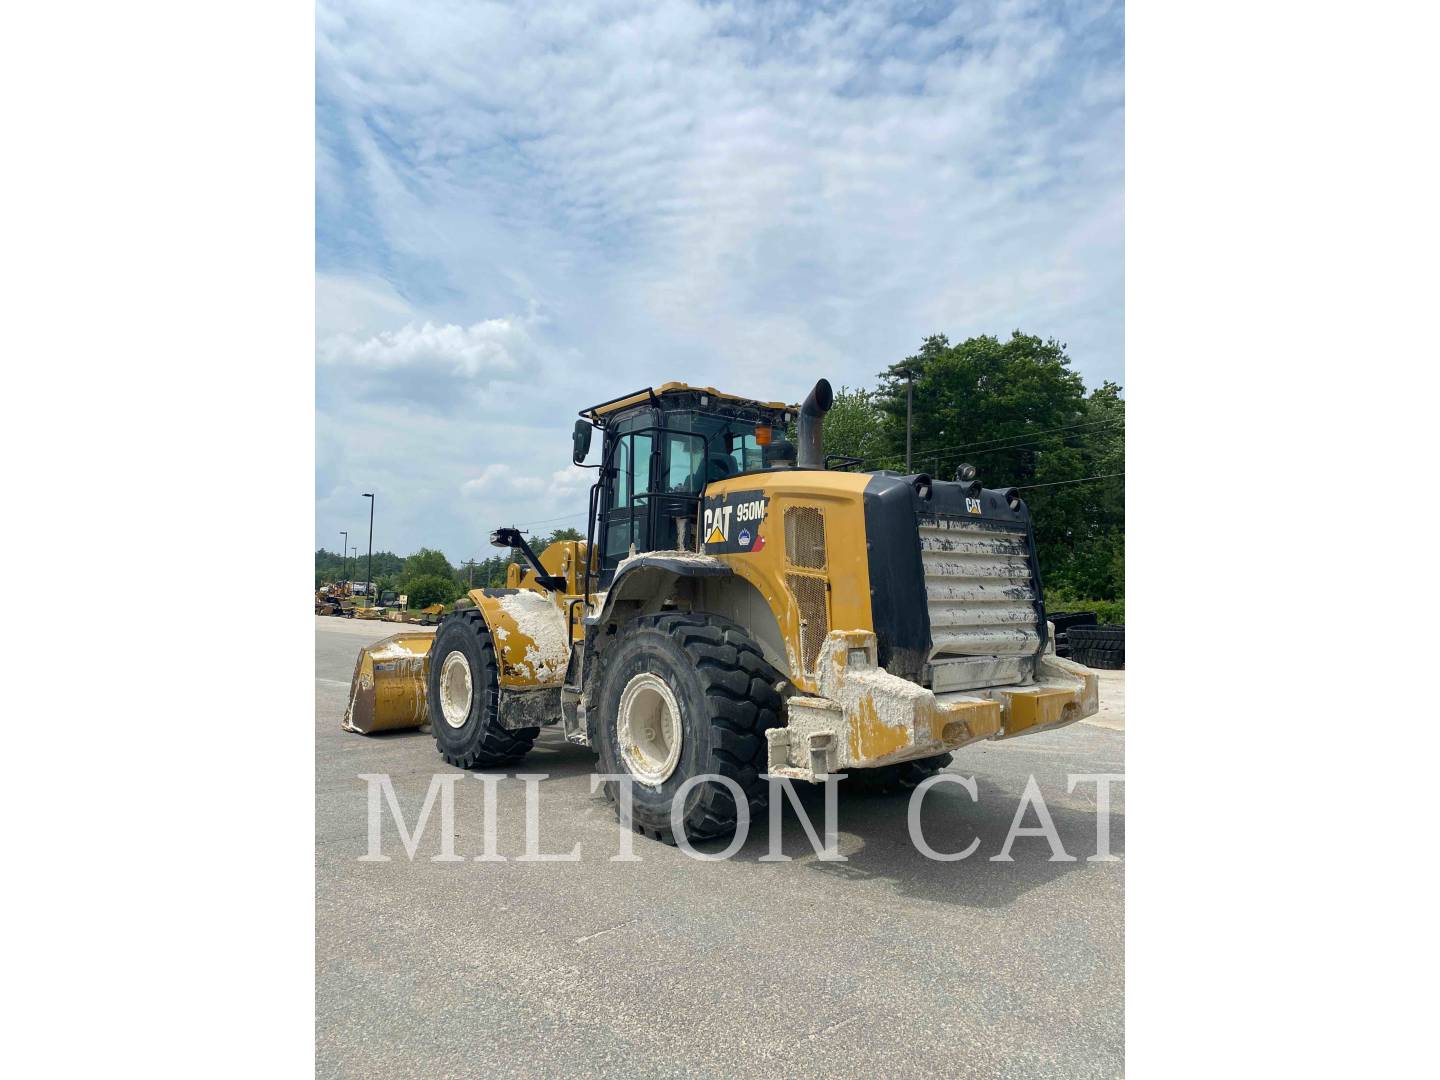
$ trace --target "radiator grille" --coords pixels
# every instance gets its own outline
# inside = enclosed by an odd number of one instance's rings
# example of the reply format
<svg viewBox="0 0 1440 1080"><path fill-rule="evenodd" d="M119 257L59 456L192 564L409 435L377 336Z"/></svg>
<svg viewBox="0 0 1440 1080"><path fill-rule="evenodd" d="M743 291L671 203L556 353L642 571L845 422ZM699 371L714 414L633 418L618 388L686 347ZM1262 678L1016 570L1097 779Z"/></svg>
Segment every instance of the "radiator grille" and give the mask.
<svg viewBox="0 0 1440 1080"><path fill-rule="evenodd" d="M801 658L805 672L813 675L820 650L829 630L828 621L826 580L822 577L796 573L787 573L787 585L797 605L801 621L800 630Z"/></svg>
<svg viewBox="0 0 1440 1080"><path fill-rule="evenodd" d="M919 529L932 639L931 660L969 656L1016 657L1033 655L1039 651L1040 638L1034 578L1030 563L1027 535L1023 527L1011 527L994 522L935 516L922 517Z"/></svg>
<svg viewBox="0 0 1440 1080"><path fill-rule="evenodd" d="M823 515L817 507L793 506L785 510L786 559L791 566L810 569L823 569L826 564L826 547Z"/></svg>

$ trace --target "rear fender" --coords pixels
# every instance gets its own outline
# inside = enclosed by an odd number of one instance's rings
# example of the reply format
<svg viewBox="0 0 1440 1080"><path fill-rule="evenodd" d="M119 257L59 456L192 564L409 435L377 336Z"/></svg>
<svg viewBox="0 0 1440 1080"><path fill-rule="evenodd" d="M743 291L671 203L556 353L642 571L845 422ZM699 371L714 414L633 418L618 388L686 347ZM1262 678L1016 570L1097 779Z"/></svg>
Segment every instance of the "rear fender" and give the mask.
<svg viewBox="0 0 1440 1080"><path fill-rule="evenodd" d="M599 656L613 639L610 631L620 624L642 615L656 613L676 592L680 582L697 582L723 580L734 575L733 569L720 559L685 551L662 551L633 555L620 563L607 591L599 597L599 610L585 618L585 657L583 663L584 690L573 719L576 730L575 741L594 745L597 738L595 713L589 709L595 676L599 666Z"/></svg>
<svg viewBox="0 0 1440 1080"><path fill-rule="evenodd" d="M652 552L630 557L621 562L604 597L599 612L585 619L587 626L599 627L657 611L672 592L674 583L681 578L701 578L733 576L733 568L718 558L682 551L668 552Z"/></svg>

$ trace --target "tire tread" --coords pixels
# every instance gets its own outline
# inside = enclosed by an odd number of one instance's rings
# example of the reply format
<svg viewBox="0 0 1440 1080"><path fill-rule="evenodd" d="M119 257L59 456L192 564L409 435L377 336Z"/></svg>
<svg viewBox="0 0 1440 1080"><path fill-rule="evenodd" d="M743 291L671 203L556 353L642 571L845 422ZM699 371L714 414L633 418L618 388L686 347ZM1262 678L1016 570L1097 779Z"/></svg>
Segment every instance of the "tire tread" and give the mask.
<svg viewBox="0 0 1440 1080"><path fill-rule="evenodd" d="M464 754L453 753L442 746L436 736L437 750L448 764L463 769L503 767L519 763L532 748L539 731L538 727L510 730L500 726L498 718L498 671L491 634L480 610L472 608L454 612L443 619L441 625L455 619L466 625L477 636L480 650L485 659L487 714L476 744ZM430 715L432 730L444 723L443 717Z"/></svg>
<svg viewBox="0 0 1440 1080"><path fill-rule="evenodd" d="M707 703L714 747L712 754L713 771L736 781L744 792L752 814L765 807L769 788L765 778L768 748L764 732L780 725L782 699L774 684L781 679L743 628L734 622L713 614L672 612L639 617L630 625L655 628L671 636L693 663ZM692 841L720 837L735 832L738 810L730 790L711 783L699 807L698 819L686 823L686 837ZM670 844L676 843L672 830L639 827L635 830Z"/></svg>

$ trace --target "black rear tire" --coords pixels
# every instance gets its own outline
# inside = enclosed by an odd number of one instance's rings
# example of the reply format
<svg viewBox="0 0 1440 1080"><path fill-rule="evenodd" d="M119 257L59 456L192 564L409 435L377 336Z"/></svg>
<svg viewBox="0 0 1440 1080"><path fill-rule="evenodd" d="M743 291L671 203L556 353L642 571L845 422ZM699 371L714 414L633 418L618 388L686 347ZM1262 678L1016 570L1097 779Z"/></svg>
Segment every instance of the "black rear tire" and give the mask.
<svg viewBox="0 0 1440 1080"><path fill-rule="evenodd" d="M490 631L480 611L469 609L446 616L437 630L430 654L430 668L427 678L427 712L438 751L447 763L462 768L509 766L520 762L531 748L539 731L538 727L510 730L503 728L499 723L497 666ZM442 701L441 679L446 660L454 653L460 654L468 670L471 691L469 707L458 727L446 717Z"/></svg>
<svg viewBox="0 0 1440 1080"><path fill-rule="evenodd" d="M1098 624L1098 618L1096 612L1085 612L1047 612L1047 618L1054 624L1057 635L1064 635L1071 627L1086 626L1094 626Z"/></svg>
<svg viewBox="0 0 1440 1080"><path fill-rule="evenodd" d="M1074 626L1067 633L1072 660L1092 668L1107 670L1121 670L1125 668L1124 649L1124 625L1101 625L1097 626Z"/></svg>
<svg viewBox="0 0 1440 1080"><path fill-rule="evenodd" d="M667 843L676 843L672 813L680 787L691 778L706 774L723 776L739 785L752 818L766 806L768 792L766 731L780 724L781 697L774 687L781 677L764 659L759 648L740 626L717 616L700 613L665 613L637 618L621 628L605 654L599 675L597 748L604 773L636 775L632 788L632 825L636 831ZM621 698L628 686L645 674L667 685L678 708L679 751L672 772L656 782L644 782L627 763L619 732ZM739 810L732 790L721 782L703 781L688 790L678 823L690 841L728 835L735 832ZM613 801L618 798L618 782L606 781L605 794Z"/></svg>

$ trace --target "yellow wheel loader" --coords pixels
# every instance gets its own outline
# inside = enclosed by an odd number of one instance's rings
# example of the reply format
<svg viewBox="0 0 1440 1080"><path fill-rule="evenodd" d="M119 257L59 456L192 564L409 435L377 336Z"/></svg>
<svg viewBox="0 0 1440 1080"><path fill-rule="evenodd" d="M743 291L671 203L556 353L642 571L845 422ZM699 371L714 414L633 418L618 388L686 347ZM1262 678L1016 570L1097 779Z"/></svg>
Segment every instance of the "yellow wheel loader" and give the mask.
<svg viewBox="0 0 1440 1080"><path fill-rule="evenodd" d="M603 436L585 541L555 543L537 555L516 528L497 529L491 543L518 550L527 565L511 564L506 588L475 589L435 630L398 634L360 651L344 726L363 733L428 725L444 760L461 768L502 768L520 762L544 725L559 725L568 741L593 748L603 772L631 776L635 829L673 843L672 820L693 840L733 832L740 798L755 812L765 805L768 775L813 781L838 772L909 785L949 763L949 753L972 742L1051 730L1097 712L1096 674L1053 653L1028 510L1016 491L985 488L966 465L952 479L853 470L859 462L822 460L822 423L833 397L829 383L821 379L802 406L760 402L674 382L585 408L575 426L573 461L584 465L596 430ZM794 421L796 445L784 436Z"/></svg>

